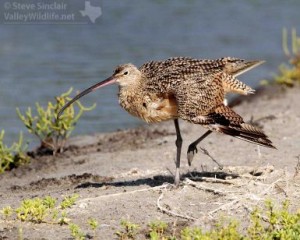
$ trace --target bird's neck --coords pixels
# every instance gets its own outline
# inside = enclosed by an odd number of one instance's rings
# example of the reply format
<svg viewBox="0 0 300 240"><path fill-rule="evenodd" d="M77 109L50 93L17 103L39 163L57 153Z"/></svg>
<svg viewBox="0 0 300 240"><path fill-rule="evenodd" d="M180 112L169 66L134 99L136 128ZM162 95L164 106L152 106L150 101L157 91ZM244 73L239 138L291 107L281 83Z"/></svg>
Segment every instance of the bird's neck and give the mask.
<svg viewBox="0 0 300 240"><path fill-rule="evenodd" d="M138 90L140 90L142 86L141 82L140 81L136 81L136 82L126 85L119 85L119 95L123 95L126 94L124 95L131 94L129 95L133 94L137 94Z"/></svg>
<svg viewBox="0 0 300 240"><path fill-rule="evenodd" d="M137 100L140 99L140 98L139 94L141 93L140 89L141 89L139 85L133 85L129 86L119 86L119 104L127 111L133 115L137 116L137 111L138 105Z"/></svg>
<svg viewBox="0 0 300 240"><path fill-rule="evenodd" d="M138 85L132 85L128 86L119 86L119 99L122 100L120 99L125 99L133 97L139 94L140 90L139 92L140 86Z"/></svg>

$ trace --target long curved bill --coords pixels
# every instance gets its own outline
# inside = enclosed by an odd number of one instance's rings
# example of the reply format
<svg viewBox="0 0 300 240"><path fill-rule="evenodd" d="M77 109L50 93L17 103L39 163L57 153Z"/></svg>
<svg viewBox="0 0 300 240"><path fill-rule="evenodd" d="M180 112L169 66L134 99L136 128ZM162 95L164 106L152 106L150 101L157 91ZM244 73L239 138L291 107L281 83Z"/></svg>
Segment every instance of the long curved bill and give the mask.
<svg viewBox="0 0 300 240"><path fill-rule="evenodd" d="M84 96L93 91L105 86L112 84L116 82L116 78L115 80L114 76L112 76L94 85L83 91L77 95L71 100L64 105L59 112L57 116L57 118L58 120L66 108L70 107L69 106L80 98Z"/></svg>

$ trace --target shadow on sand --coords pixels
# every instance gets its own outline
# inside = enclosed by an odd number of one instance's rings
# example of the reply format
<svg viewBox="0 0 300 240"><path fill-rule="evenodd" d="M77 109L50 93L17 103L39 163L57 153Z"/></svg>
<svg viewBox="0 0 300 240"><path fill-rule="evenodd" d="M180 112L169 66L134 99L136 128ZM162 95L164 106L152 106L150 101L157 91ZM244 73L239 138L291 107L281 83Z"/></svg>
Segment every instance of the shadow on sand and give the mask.
<svg viewBox="0 0 300 240"><path fill-rule="evenodd" d="M151 178L142 178L134 180L126 181L116 181L96 183L97 182L86 182L78 185L74 188L100 188L104 186L123 187L146 185L153 187L159 186L165 183L168 183L173 184L174 180L173 176L160 175L156 175ZM223 179L224 180L229 177L232 178L237 178L240 176L237 174L233 174L222 172L200 172L195 171L188 173L184 174L181 176L181 180L185 179L186 178L193 178L193 181L200 181L198 182L204 181L200 178L206 177L219 179Z"/></svg>

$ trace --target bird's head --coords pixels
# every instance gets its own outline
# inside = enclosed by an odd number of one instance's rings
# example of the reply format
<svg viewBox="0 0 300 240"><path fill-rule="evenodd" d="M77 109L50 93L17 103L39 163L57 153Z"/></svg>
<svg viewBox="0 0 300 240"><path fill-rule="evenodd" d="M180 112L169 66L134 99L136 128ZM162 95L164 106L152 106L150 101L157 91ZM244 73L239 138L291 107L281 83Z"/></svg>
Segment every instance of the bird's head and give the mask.
<svg viewBox="0 0 300 240"><path fill-rule="evenodd" d="M141 73L137 67L130 63L127 64L119 65L115 70L113 75L112 76L115 80L120 86L121 87L131 86L137 83L139 81L137 80L141 78Z"/></svg>
<svg viewBox="0 0 300 240"><path fill-rule="evenodd" d="M102 87L115 83L117 83L122 87L132 86L132 85L136 84L141 77L141 73L137 67L130 63L127 64L119 65L115 70L112 76L88 88L77 95L71 100L65 104L59 112L57 118L58 119L65 109L68 107L77 100L85 95L86 95L91 92Z"/></svg>

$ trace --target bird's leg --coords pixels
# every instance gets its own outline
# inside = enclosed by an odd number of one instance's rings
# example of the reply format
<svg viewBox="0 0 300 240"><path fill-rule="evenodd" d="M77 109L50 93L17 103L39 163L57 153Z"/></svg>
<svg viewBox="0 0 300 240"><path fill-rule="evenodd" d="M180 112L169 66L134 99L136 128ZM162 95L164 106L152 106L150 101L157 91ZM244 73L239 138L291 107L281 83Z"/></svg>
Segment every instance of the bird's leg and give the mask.
<svg viewBox="0 0 300 240"><path fill-rule="evenodd" d="M198 152L197 147L198 144L210 134L213 132L210 130L207 131L200 137L195 141L190 144L188 148L187 155L188 163L190 167L191 165L191 163L195 154L196 153ZM208 152L205 150L206 152L204 152L206 155L211 156L205 153ZM204 150L202 149L201 149L202 151Z"/></svg>
<svg viewBox="0 0 300 240"><path fill-rule="evenodd" d="M187 153L188 163L190 167L191 165L191 163L193 159L194 155L194 154L198 152L197 147L197 145L211 133L213 132L210 130L208 130L208 131L204 133L201 137L196 140L189 145Z"/></svg>
<svg viewBox="0 0 300 240"><path fill-rule="evenodd" d="M176 160L176 166L175 179L174 183L176 187L179 185L180 179L180 161L181 153L182 143L182 139L180 131L178 119L175 119L174 121L176 132L176 137L177 135L176 142L177 151Z"/></svg>

